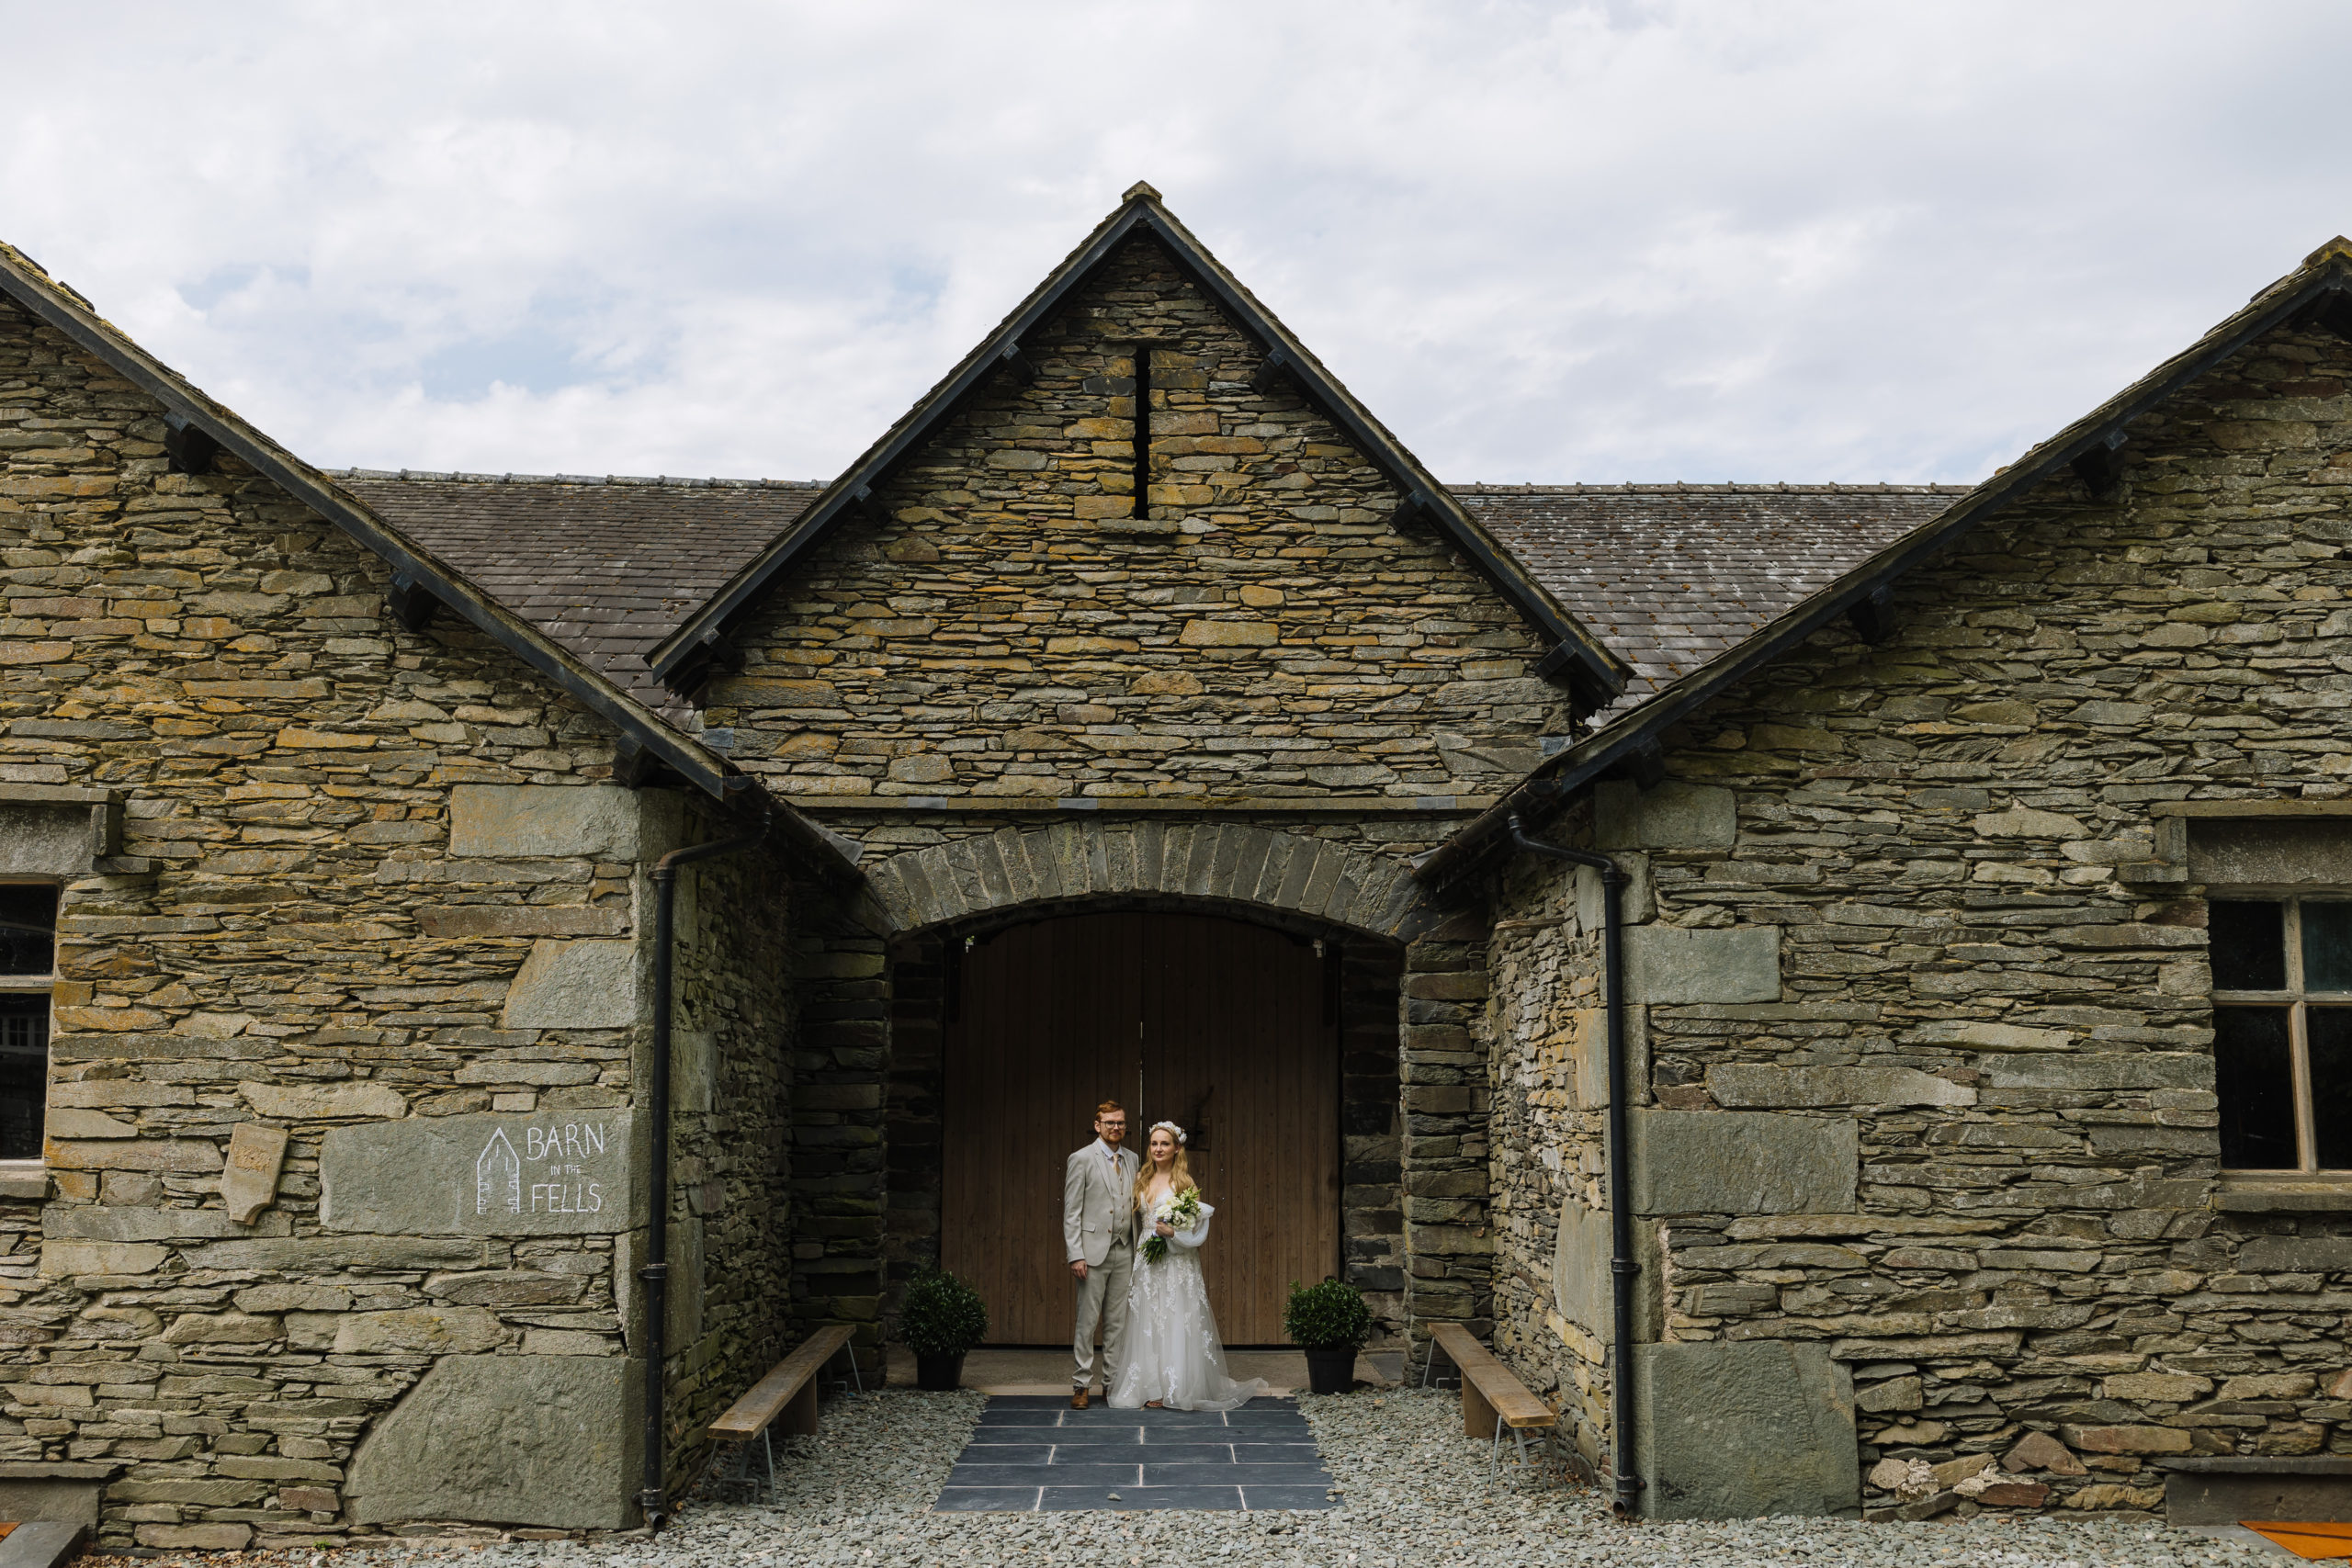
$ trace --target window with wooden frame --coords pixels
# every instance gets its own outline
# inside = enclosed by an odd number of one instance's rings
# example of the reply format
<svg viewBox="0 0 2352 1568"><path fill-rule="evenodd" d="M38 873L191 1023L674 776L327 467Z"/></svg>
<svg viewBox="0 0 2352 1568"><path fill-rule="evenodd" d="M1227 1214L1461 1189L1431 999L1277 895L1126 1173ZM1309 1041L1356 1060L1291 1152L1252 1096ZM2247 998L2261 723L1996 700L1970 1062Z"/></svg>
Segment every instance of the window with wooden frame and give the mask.
<svg viewBox="0 0 2352 1568"><path fill-rule="evenodd" d="M54 884L0 884L0 1162L39 1163L42 1158L50 1041L51 994L54 984L58 889Z"/></svg>
<svg viewBox="0 0 2352 1568"><path fill-rule="evenodd" d="M2215 1021L2215 1059L2222 1167L2228 1170L2352 1173L2352 893L2327 896L2215 898L2209 902L2209 935Z"/></svg>

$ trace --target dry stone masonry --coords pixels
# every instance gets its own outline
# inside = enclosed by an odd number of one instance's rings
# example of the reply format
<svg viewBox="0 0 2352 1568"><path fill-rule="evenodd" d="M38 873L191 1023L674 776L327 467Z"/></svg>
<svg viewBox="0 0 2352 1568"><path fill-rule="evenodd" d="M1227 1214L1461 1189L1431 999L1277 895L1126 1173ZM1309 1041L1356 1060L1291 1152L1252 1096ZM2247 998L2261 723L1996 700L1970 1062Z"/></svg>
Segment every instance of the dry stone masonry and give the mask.
<svg viewBox="0 0 2352 1568"><path fill-rule="evenodd" d="M2224 1170L2250 1113L2215 1035L2214 904L2352 897L2352 245L2335 242L2160 378L1977 489L1437 487L1140 187L995 338L835 485L319 474L172 378L11 250L0 268L0 1046L48 1053L45 1095L1 1083L0 1295L0 1513L84 1520L108 1549L246 1548L438 1531L613 1529L639 1524L650 1271L668 1278L656 1416L673 1494L711 1463L701 1429L814 1325L847 1323L870 1376L907 1276L939 1258L957 945L1015 922L1104 909L1211 913L1278 929L1324 954L1341 1270L1372 1298L1380 1346L1417 1353L1438 1320L1465 1324L1562 1411L1588 1465L1638 1469L1648 1516L2150 1514L2291 1460L2318 1495L2352 1488L2352 1184L2342 1170ZM1623 869L1628 1148L1611 1169L1600 878L1506 850L1505 810ZM1633 1221L1632 1435L1613 1427L1611 1209ZM678 875L669 953L652 942L659 858L757 829L759 842ZM1622 694L1566 685L1584 615L1635 678ZM654 1104L655 990L669 964L668 1113ZM2250 1001L2335 1027L2324 983ZM2324 1103L2333 1060L2293 1025ZM1964 521L1932 558L1882 553ZM669 1254L646 1242L663 1169Z"/></svg>
<svg viewBox="0 0 2352 1568"><path fill-rule="evenodd" d="M2203 880L2163 848L2188 809L2338 809L2348 786L2340 691L2352 666L2350 468L2352 352L2335 335L2280 332L2132 424L2127 488L2111 501L2056 480L1903 589L1895 635L1877 647L1829 631L1678 728L1656 790L1603 784L1576 830L1636 869L1629 975L1642 1066L1629 1194L1648 1251L1642 1329L1659 1375L1636 1404L1657 1465L1692 1433L1671 1366L1724 1375L1746 1347L1778 1346L1818 1392L1799 1407L1848 1420L1862 1473L1812 1478L1811 1504L1924 1513L1989 1506L2155 1510L2166 1457L2352 1454L2347 1218L2324 1195L2221 1181ZM1520 867L1499 887L1488 1040L1497 1083L1498 1334L1514 1362L1567 1399L1595 1455L1606 1445L1606 1186L1600 1176L1598 907L1589 885ZM2284 870L2275 855L2250 880L2324 878L2328 856ZM2345 818L2305 815L2333 838Z"/></svg>
<svg viewBox="0 0 2352 1568"><path fill-rule="evenodd" d="M0 1432L6 1477L87 1494L104 1540L165 1548L326 1537L426 1517L616 1527L629 1522L629 1252L643 1226L645 1124L634 1097L648 1038L647 864L694 830L678 795L611 784L615 737L489 640L444 620L416 636L385 615L383 565L226 455L204 476L168 471L162 409L11 306L0 306L0 572L6 724L0 792L79 848L60 914L46 1172L12 1211L4 1333L14 1374ZM779 1201L772 1039L787 1006L713 908L685 946L721 995L685 1039L703 1065L679 1161L702 1253L756 1258ZM741 1301L761 1275L729 1272L675 1334L690 1406L696 1372L773 1350L775 1333ZM542 1409L586 1446L526 1478L521 1440L466 1445L501 1410ZM712 1058L722 1037L753 1093L715 1111ZM464 1469L503 1473L488 1503ZM709 870L729 901L755 891Z"/></svg>

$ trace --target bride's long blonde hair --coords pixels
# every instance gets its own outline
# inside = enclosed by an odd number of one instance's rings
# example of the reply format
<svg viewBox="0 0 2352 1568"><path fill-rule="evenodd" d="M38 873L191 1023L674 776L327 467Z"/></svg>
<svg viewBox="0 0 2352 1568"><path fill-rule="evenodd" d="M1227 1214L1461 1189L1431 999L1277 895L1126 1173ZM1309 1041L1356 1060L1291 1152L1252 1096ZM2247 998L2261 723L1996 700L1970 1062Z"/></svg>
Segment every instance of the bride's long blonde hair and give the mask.
<svg viewBox="0 0 2352 1568"><path fill-rule="evenodd" d="M1181 1139L1176 1142L1176 1150L1170 1173L1170 1196L1173 1196L1198 1186L1190 1174L1186 1145ZM1131 1203L1138 1208L1156 1174L1156 1166L1149 1153L1150 1135L1162 1129L1156 1126L1147 1134L1144 1154L1131 1198Z"/></svg>

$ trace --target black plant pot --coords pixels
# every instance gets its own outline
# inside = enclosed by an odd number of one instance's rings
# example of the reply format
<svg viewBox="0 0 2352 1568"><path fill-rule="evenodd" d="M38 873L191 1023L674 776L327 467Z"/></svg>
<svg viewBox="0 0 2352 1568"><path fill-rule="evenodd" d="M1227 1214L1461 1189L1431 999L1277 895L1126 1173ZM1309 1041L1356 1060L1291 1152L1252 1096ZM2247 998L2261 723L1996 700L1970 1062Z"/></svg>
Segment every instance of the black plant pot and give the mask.
<svg viewBox="0 0 2352 1568"><path fill-rule="evenodd" d="M1354 1381L1354 1368L1358 1352L1352 1348L1306 1348L1305 1352L1311 1393L1317 1394L1333 1394L1351 1392Z"/></svg>
<svg viewBox="0 0 2352 1568"><path fill-rule="evenodd" d="M916 1356L917 1372L917 1387L921 1390L936 1392L952 1391L960 1388L965 1353L928 1354L919 1352Z"/></svg>

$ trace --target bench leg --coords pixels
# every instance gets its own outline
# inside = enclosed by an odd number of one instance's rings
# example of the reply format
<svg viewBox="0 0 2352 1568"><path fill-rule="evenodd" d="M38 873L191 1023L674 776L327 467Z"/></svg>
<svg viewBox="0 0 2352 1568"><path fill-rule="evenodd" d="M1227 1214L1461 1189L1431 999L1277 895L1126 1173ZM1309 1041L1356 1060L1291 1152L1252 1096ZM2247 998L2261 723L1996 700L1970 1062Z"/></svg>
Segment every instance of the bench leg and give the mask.
<svg viewBox="0 0 2352 1568"><path fill-rule="evenodd" d="M773 1498L775 1486L772 1438L768 1428L763 1428L762 1435L766 1472L766 1495Z"/></svg>
<svg viewBox="0 0 2352 1568"><path fill-rule="evenodd" d="M779 1416L787 1434L801 1435L817 1435L820 1430L819 1409L819 1394L816 1380L812 1377L792 1399Z"/></svg>
<svg viewBox="0 0 2352 1568"><path fill-rule="evenodd" d="M729 1490L740 1483L746 1495L756 1497L756 1483L750 1475L748 1444L736 1443L737 1460L734 1475L729 1480Z"/></svg>
<svg viewBox="0 0 2352 1568"><path fill-rule="evenodd" d="M1503 1429L1502 1419L1498 1416L1495 1418L1490 1450L1489 1479L1491 1484L1498 1481L1499 1444Z"/></svg>
<svg viewBox="0 0 2352 1568"><path fill-rule="evenodd" d="M1488 1435L1499 1417L1476 1385L1475 1381L1465 1375L1462 1380L1461 1388L1464 1435L1473 1438Z"/></svg>

